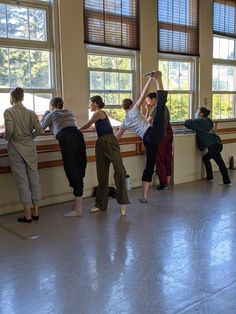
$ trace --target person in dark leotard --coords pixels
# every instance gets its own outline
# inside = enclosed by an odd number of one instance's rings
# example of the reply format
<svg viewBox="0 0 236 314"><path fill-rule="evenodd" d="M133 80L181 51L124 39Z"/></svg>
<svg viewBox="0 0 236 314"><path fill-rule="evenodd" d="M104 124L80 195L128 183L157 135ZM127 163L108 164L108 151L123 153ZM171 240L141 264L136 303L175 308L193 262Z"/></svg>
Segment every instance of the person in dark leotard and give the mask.
<svg viewBox="0 0 236 314"><path fill-rule="evenodd" d="M90 110L94 113L91 119L84 125L79 129L81 130L88 129L94 122L98 137L95 150L96 154L96 163L98 183L98 187L96 193L96 201L95 206L90 211L90 213L93 213L106 210L108 203L108 191L109 169L110 163L112 163L114 168L114 177L116 188L116 195L117 201L120 205L120 211L121 215L126 215L126 206L129 202L126 189L125 184L126 171L123 164L119 145L117 140L113 133L113 130L108 117L106 113L102 109L105 105L100 95L90 97L89 106Z"/></svg>

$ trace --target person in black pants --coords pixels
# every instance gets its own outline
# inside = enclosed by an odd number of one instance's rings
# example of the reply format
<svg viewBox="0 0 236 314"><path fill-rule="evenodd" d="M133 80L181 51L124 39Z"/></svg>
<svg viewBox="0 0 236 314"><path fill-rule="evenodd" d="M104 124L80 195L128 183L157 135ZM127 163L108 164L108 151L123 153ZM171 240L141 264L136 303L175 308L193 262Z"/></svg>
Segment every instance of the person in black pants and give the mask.
<svg viewBox="0 0 236 314"><path fill-rule="evenodd" d="M200 107L197 112L194 119L186 120L184 125L188 128L196 131L198 140L201 144L201 149L206 148L209 150L203 157L203 161L206 169L207 180L213 180L213 176L212 167L210 160L213 159L217 164L221 173L223 180L223 185L230 185L231 181L229 177L228 171L222 158L221 153L223 147L222 142L219 136L215 134L213 128L213 124L212 120L208 117L211 111L204 107Z"/></svg>
<svg viewBox="0 0 236 314"><path fill-rule="evenodd" d="M85 176L85 171L87 162L86 151L85 143L83 135L77 126L77 121L75 116L73 112L67 109L63 109L64 103L61 97L56 97L50 100L50 110L46 111L41 121L42 127L44 131L48 126L51 129L54 135L59 142L64 166L64 169L70 185L73 189L73 193L75 197L74 202L74 209L67 213L63 215L66 217L73 217L82 216L82 204L83 186L84 188L83 180Z"/></svg>
<svg viewBox="0 0 236 314"><path fill-rule="evenodd" d="M150 76L137 102L134 104L131 99L123 99L122 106L126 113L125 119L123 121L116 135L117 139L118 139L122 136L126 129L129 129L138 134L142 139L145 146L146 152L146 166L143 172L142 181L142 198L138 199L142 203L147 203L148 193L149 187L152 180L156 158L158 153L158 148L161 141L164 136L165 130L165 106L167 99L168 92L164 90L162 79L162 75L159 70L147 73L145 76ZM152 80L155 80L157 88L157 107L155 116L152 125L147 121L144 115L142 115L141 110L142 104L143 104L148 92L150 84Z"/></svg>

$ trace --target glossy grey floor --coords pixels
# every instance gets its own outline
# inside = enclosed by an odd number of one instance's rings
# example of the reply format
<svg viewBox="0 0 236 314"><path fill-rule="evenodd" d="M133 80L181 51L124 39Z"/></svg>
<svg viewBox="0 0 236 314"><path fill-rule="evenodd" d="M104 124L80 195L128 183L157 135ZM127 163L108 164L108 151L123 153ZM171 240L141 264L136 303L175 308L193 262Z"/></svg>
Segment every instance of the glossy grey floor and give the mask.
<svg viewBox="0 0 236 314"><path fill-rule="evenodd" d="M72 204L68 203L42 208L40 221L27 225L16 223L17 214L0 217L0 313L9 314L79 313L83 314L104 313L130 314L173 313L236 313L236 205L236 194L235 183L230 187L219 187L220 178L218 174L213 184L199 181L193 183L178 185L169 191L151 190L149 204L139 204L140 188L130 191L131 204L125 217L120 217L117 205L114 199L110 199L108 212L90 215L88 211L94 200L84 199L84 218L63 218L62 214L71 208Z"/></svg>

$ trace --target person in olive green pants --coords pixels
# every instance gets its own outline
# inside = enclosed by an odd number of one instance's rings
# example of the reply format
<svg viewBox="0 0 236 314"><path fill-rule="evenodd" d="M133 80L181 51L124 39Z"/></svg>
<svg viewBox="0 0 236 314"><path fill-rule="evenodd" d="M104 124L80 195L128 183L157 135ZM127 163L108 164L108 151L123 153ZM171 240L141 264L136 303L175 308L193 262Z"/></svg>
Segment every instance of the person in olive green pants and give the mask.
<svg viewBox="0 0 236 314"><path fill-rule="evenodd" d="M116 195L117 201L120 205L120 211L121 215L126 215L126 206L129 202L126 189L125 184L126 171L123 164L119 146L118 141L114 135L113 130L108 117L105 111L101 110L105 105L101 97L98 95L90 98L89 106L90 110L94 112L92 118L84 125L79 129L81 130L89 128L94 122L98 137L95 150L96 152L96 162L98 183L98 187L96 193L96 201L95 206L90 211L90 213L93 213L106 210L108 203L108 192L109 170L110 163L112 163L114 168L114 177L116 188Z"/></svg>

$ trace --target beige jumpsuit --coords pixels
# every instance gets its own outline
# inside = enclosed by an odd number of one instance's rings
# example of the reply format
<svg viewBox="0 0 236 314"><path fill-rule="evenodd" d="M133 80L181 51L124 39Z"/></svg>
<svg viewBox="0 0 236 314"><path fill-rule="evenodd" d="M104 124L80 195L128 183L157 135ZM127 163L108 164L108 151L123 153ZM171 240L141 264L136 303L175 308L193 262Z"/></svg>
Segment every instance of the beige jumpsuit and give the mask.
<svg viewBox="0 0 236 314"><path fill-rule="evenodd" d="M31 204L38 204L41 197L39 178L37 167L37 156L36 147L34 141L35 137L43 133L37 115L32 111L24 107L22 103L18 103L9 108L4 111L5 129L5 139L9 141L7 146L12 172L16 180L17 187L21 203L25 207L31 206Z"/></svg>

